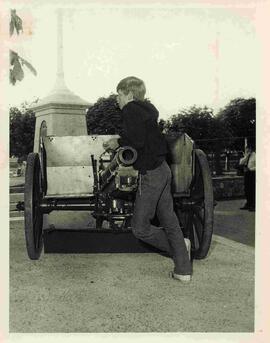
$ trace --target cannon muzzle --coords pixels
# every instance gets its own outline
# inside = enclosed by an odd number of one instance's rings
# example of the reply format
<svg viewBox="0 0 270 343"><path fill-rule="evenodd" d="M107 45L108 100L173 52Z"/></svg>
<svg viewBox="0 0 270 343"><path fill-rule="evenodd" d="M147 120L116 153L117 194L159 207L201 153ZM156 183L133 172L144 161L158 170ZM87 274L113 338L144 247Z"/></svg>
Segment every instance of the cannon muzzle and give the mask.
<svg viewBox="0 0 270 343"><path fill-rule="evenodd" d="M115 156L115 157L117 160L118 165L128 166L133 164L136 161L137 157L137 151L133 148L129 146L119 148Z"/></svg>
<svg viewBox="0 0 270 343"><path fill-rule="evenodd" d="M100 185L101 189L102 189L110 183L110 181L120 167L127 167L133 165L137 158L137 151L133 148L129 146L124 146L126 147L120 147L116 152L116 153L114 157L107 167L99 173L99 177Z"/></svg>

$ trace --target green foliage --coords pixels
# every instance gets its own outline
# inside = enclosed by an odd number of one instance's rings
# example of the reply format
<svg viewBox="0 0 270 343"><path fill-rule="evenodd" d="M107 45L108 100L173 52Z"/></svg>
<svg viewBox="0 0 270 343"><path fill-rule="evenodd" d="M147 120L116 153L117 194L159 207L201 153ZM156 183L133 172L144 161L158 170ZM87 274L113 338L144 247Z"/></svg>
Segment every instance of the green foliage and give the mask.
<svg viewBox="0 0 270 343"><path fill-rule="evenodd" d="M230 101L228 105L221 109L217 115L217 117L221 122L224 127L230 132L232 136L239 137L248 137L252 136L255 137L256 131L256 98L243 99L245 98L237 98Z"/></svg>
<svg viewBox="0 0 270 343"><path fill-rule="evenodd" d="M212 109L205 107L203 108L195 106L189 107L191 108L181 110L178 114L172 116L169 121L168 132L176 132L180 131L184 128L187 133L195 139L210 138L212 133L212 129L211 125L214 121Z"/></svg>
<svg viewBox="0 0 270 343"><path fill-rule="evenodd" d="M103 97L99 98L93 106L88 109L86 117L87 123L88 134L120 134L122 127L122 123L121 112L119 108L117 103L115 94L111 94L108 98Z"/></svg>
<svg viewBox="0 0 270 343"><path fill-rule="evenodd" d="M28 104L23 104L21 110L16 107L11 107L10 110L10 156L20 157L25 159L28 154L33 151L34 140L35 124L35 116L32 110L30 109Z"/></svg>
<svg viewBox="0 0 270 343"><path fill-rule="evenodd" d="M10 72L10 83L14 86L17 81L21 81L24 77L24 72L22 66L26 65L25 66L36 76L37 74L36 70L34 68L31 64L21 57L15 52L11 50L10 51L10 67L11 65Z"/></svg>
<svg viewBox="0 0 270 343"><path fill-rule="evenodd" d="M158 123L159 129L160 127L161 132L165 132L167 129L167 121L163 119L160 119Z"/></svg>
<svg viewBox="0 0 270 343"><path fill-rule="evenodd" d="M14 9L11 10L10 28L10 36L13 35L14 31L14 27L16 30L17 34L19 34L21 30L23 33L22 19L16 14L16 10Z"/></svg>
<svg viewBox="0 0 270 343"><path fill-rule="evenodd" d="M10 51L10 84L15 85L17 81L21 81L24 77L24 73L23 66L26 66L36 77L37 73L37 72L33 66L26 60L21 57L15 52L11 50ZM22 19L16 14L16 10L11 10L10 31L10 35L13 35L15 27L17 34L19 34L21 30L23 32Z"/></svg>
<svg viewBox="0 0 270 343"><path fill-rule="evenodd" d="M222 149L225 143L224 138L228 138L231 134L225 130L220 121L213 114L213 109L206 107L191 106L193 107L181 110L178 114L172 116L166 123L166 131L169 133L176 133L184 131L195 141L196 141L198 146L204 150L209 151L216 149Z"/></svg>

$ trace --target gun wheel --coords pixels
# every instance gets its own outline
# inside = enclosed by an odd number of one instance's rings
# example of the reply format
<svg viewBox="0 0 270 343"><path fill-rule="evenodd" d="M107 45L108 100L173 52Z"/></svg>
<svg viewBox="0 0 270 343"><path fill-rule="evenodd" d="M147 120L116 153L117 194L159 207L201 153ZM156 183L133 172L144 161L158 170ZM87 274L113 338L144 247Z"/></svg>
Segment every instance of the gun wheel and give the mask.
<svg viewBox="0 0 270 343"><path fill-rule="evenodd" d="M178 209L177 214L184 228L184 236L191 240L192 252L192 257L196 259L202 259L206 257L210 248L213 231L214 203L213 190L211 174L206 156L202 150L195 149L194 153L195 159L195 173L191 188L190 199L188 199L189 206L185 209Z"/></svg>
<svg viewBox="0 0 270 343"><path fill-rule="evenodd" d="M43 234L42 230L43 224L43 214L40 207L40 204L42 196L42 190L41 171L39 155L36 153L30 153L27 158L27 162L25 178L25 185L24 200L25 208L24 212L25 218L25 230L26 246L28 255L30 259L35 260L39 259L43 246Z"/></svg>

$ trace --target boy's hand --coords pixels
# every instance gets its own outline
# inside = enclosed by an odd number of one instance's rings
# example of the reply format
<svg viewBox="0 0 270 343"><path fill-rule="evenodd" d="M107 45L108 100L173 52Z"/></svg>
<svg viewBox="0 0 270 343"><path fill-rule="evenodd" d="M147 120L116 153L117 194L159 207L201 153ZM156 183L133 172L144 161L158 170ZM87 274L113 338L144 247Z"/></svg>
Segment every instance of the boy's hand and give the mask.
<svg viewBox="0 0 270 343"><path fill-rule="evenodd" d="M103 147L106 151L109 150L116 150L119 146L118 142L118 138L112 138L107 141L103 143Z"/></svg>

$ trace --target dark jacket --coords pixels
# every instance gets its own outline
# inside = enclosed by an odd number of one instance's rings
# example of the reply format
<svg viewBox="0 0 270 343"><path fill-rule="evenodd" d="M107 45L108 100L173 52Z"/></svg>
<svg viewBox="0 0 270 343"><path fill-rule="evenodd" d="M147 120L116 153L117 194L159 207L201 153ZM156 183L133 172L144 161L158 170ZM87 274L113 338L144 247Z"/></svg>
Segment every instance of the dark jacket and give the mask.
<svg viewBox="0 0 270 343"><path fill-rule="evenodd" d="M151 103L135 100L137 101L132 101L125 105L122 110L123 120L123 130L121 136L118 140L119 146L130 146L136 149L138 153L138 157L133 167L138 170L143 174L148 170L152 170L158 167L165 159L167 151L167 146L165 138L159 129L157 120L158 118L158 111Z"/></svg>

